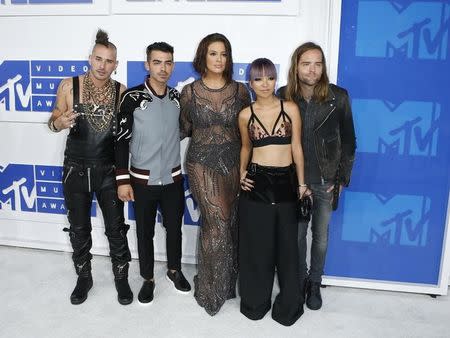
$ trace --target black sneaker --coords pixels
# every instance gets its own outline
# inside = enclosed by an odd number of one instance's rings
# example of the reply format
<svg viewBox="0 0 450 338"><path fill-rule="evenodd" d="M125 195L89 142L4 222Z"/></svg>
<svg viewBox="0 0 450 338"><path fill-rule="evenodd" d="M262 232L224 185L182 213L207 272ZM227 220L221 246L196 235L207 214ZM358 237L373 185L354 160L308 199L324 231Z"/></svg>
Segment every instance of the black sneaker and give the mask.
<svg viewBox="0 0 450 338"><path fill-rule="evenodd" d="M149 303L153 300L153 296L155 285L153 281L149 281L145 280L142 286L138 295L138 301L143 304L145 304Z"/></svg>
<svg viewBox="0 0 450 338"><path fill-rule="evenodd" d="M319 310L322 306L322 299L320 291L321 282L313 282L309 280L307 281L306 290L306 304L309 309L314 310Z"/></svg>
<svg viewBox="0 0 450 338"><path fill-rule="evenodd" d="M184 293L188 293L191 289L191 287L189 283L186 279L181 271L178 271L172 272L168 269L166 276L167 279L172 282L174 286L179 292Z"/></svg>
<svg viewBox="0 0 450 338"><path fill-rule="evenodd" d="M92 276L90 275L88 276L80 276L78 277L76 285L70 297L70 300L72 304L77 305L83 303L87 298L89 290L92 288L93 284Z"/></svg>

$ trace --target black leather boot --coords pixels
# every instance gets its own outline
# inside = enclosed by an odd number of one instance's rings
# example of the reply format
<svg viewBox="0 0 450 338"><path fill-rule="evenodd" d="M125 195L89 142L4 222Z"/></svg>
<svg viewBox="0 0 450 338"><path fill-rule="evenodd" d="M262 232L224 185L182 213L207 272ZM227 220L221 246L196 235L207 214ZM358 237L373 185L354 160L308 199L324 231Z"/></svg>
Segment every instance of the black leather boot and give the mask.
<svg viewBox="0 0 450 338"><path fill-rule="evenodd" d="M306 304L309 309L314 310L319 310L322 306L322 299L320 289L321 283L319 282L313 282L309 280L307 281L306 290Z"/></svg>
<svg viewBox="0 0 450 338"><path fill-rule="evenodd" d="M71 304L77 305L83 303L87 299L89 290L93 287L93 281L91 271L91 265L89 261L79 264L75 264L75 268L78 275L77 283L70 297Z"/></svg>
<svg viewBox="0 0 450 338"><path fill-rule="evenodd" d="M118 295L118 302L123 305L127 305L132 303L133 299L133 294L128 282L128 275L129 263L116 264L113 264L113 272L115 277L114 282L115 280L115 285Z"/></svg>

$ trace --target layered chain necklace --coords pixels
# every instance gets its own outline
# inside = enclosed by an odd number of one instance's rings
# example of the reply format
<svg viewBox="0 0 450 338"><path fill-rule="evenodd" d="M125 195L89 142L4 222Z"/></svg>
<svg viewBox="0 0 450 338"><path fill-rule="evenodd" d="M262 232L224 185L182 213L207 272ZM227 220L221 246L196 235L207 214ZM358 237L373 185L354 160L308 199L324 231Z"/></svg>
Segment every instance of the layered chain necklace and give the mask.
<svg viewBox="0 0 450 338"><path fill-rule="evenodd" d="M85 107L84 111L84 115L87 119L91 127L97 132L102 132L109 128L111 122L114 116L116 96L116 92L113 79L109 79L103 87L96 87L93 82L88 73L86 73L83 80L83 91L82 95L83 103Z"/></svg>

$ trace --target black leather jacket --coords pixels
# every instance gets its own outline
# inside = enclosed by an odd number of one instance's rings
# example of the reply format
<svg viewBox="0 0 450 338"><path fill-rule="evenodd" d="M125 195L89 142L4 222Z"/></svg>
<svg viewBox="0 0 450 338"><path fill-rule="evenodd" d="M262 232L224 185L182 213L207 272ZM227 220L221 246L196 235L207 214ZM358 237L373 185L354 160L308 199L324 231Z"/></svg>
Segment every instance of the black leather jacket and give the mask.
<svg viewBox="0 0 450 338"><path fill-rule="evenodd" d="M313 113L316 117L314 127L314 146L322 178L327 181L335 182L337 177L337 183L348 186L355 156L356 142L354 127L351 108L347 91L343 88L330 84L328 97L324 102L320 103L311 102L309 109L312 109ZM281 87L277 93L281 98L285 98L285 93L286 87ZM300 97L293 99L300 108Z"/></svg>

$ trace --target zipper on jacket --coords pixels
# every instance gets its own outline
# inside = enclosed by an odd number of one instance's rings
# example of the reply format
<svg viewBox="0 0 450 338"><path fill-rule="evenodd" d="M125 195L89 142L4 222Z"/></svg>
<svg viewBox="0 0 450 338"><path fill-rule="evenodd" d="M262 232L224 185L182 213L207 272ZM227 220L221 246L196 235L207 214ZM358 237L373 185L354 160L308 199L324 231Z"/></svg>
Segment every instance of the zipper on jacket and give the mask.
<svg viewBox="0 0 450 338"><path fill-rule="evenodd" d="M314 138L315 150L317 161L321 174L321 181L323 185L325 181L323 177L323 170L320 164L319 157L317 151L316 138ZM317 128L314 129L314 133L316 133L319 128L324 124L334 111L336 108L336 106L333 107L333 108L326 117Z"/></svg>
<svg viewBox="0 0 450 338"><path fill-rule="evenodd" d="M92 168L88 167L87 169L88 179L88 191L91 192L91 184L90 169Z"/></svg>
<svg viewBox="0 0 450 338"><path fill-rule="evenodd" d="M336 106L333 107L333 108L326 117L317 128L314 129L314 132L318 130L327 120L334 111L336 108Z"/></svg>
<svg viewBox="0 0 450 338"><path fill-rule="evenodd" d="M73 169L73 167L72 165L69 169L69 170L64 180L64 182L65 184L67 180L71 173Z"/></svg>

